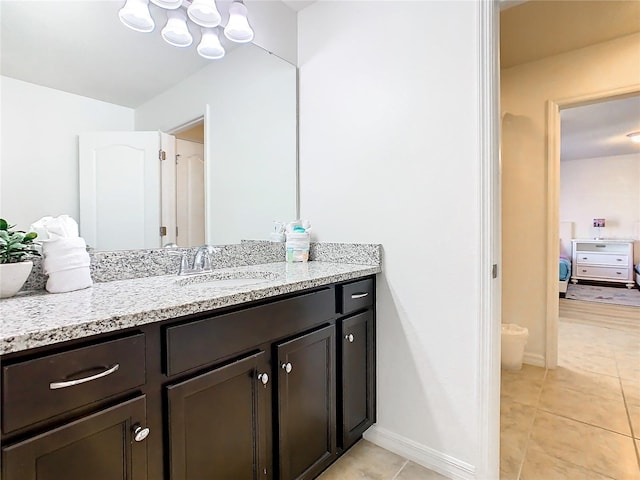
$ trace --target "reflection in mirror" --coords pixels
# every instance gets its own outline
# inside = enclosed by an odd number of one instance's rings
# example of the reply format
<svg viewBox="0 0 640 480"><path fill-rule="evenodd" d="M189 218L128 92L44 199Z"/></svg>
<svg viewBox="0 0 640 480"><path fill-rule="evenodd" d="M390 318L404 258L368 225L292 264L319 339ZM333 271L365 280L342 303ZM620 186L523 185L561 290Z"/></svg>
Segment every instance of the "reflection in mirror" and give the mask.
<svg viewBox="0 0 640 480"><path fill-rule="evenodd" d="M43 43L28 39L30 17L24 11L35 10L20 5L37 3L48 9L47 2L24 2L4 1L0 4L2 27L2 76L0 82L2 97L0 204L2 216L24 228L42 216L68 214L79 220L82 235L86 229L81 218L79 135L89 132L110 132L159 131L174 134L197 119L202 119L202 194L192 190L187 173L194 168L175 166L176 150L182 141L194 142L193 138L174 141L174 151L167 153L174 176L166 175L162 165L162 189L173 190L173 205L161 206L159 193L153 199L157 217L154 239L143 247L158 247L166 243L201 244L201 239L210 244L234 243L244 238L267 238L273 220L289 221L296 216L297 181L296 176L296 67L254 45L244 45L230 51L224 59L185 67L186 76L169 87L140 103L120 102L96 91L95 99L85 91L80 95L79 77L102 87L113 76L114 91L121 63L117 52L110 50L104 35L99 45L107 73L98 77L94 70L81 72L70 68L65 55L87 55L82 46L92 42L88 36L83 43L68 38L47 39L49 55L59 52L59 63L37 66L27 50L32 43L35 50ZM204 221L195 220L182 231L178 204L185 191L193 197L202 196ZM117 220L110 220L102 229L113 232L123 242L114 247L101 247L99 237L93 244L97 249L140 248L141 244L129 245L125 241L130 236ZM120 8L116 2L88 2L84 5L69 1L83 10L81 15L69 15L72 22L86 21L94 3L103 8ZM105 202L123 199L125 180L116 176L106 194ZM97 31L102 23L113 22L125 35L136 34L121 26L117 16L101 14L90 19ZM158 47L142 40L134 47L141 61L156 54L144 50ZM176 53L167 49L165 70L172 70ZM68 88L58 82L53 89L48 81L55 75L67 78ZM131 83L131 91L143 92L147 86ZM127 210L126 203L116 213L116 219ZM21 32L23 41L18 45L16 32ZM168 234L160 237L160 228L164 226ZM141 182L150 176L143 169ZM133 169L122 166L119 174Z"/></svg>

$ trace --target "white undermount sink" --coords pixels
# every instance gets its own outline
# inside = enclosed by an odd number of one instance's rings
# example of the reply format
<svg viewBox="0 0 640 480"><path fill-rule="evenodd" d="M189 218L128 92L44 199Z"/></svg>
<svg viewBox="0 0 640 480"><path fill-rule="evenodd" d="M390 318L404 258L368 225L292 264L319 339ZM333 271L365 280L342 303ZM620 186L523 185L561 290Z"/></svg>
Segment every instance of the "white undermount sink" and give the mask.
<svg viewBox="0 0 640 480"><path fill-rule="evenodd" d="M177 278L175 281L179 286L184 286L204 284L216 288L238 288L248 286L257 285L270 282L278 279L278 275L271 272L258 272L248 271L246 272L213 272L191 275Z"/></svg>

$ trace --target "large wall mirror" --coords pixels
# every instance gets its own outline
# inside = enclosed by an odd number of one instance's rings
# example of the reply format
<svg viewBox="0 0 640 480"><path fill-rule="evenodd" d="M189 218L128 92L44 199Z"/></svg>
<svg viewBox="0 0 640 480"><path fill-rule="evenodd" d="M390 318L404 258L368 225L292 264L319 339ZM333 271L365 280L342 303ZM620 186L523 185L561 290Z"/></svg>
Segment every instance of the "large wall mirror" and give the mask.
<svg viewBox="0 0 640 480"><path fill-rule="evenodd" d="M41 216L69 214L79 221L81 233L98 250L153 248L175 242L182 245L235 243L243 239L267 239L273 221L293 220L297 214L297 67L255 45L226 45L227 55L216 61L199 58L194 48L200 36L194 32L194 44L189 50L167 46L160 38L163 11L152 8L157 30L148 34L135 33L120 24L117 13L124 2L24 1L1 1L1 113L0 216L24 229ZM99 147L82 156L83 135L156 132L159 142L169 139L171 146L165 149L168 163L175 166L174 159L189 157L191 164L166 169L158 159L158 189L136 204L136 195L129 195L137 184L150 183L150 170L134 158L129 162L121 147L128 142L115 139L116 150ZM202 201L202 221L195 220L179 234L184 214L176 211L176 195L185 195L185 187L193 202ZM134 212L136 205L160 227L167 227L165 237L126 234L138 225ZM92 228L88 229L86 192L79 187L83 181L94 186L101 198L92 208L97 217ZM202 192L190 186L201 175ZM224 19L225 1L218 4ZM100 214L111 207L110 215Z"/></svg>

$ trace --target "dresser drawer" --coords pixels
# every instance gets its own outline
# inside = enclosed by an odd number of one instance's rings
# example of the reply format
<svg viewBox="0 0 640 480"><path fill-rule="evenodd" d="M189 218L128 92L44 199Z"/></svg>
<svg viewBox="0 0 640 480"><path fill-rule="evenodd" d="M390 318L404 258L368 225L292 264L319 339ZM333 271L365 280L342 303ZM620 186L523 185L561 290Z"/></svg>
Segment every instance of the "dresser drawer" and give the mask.
<svg viewBox="0 0 640 480"><path fill-rule="evenodd" d="M339 286L339 298L338 313L347 314L373 305L374 299L374 280L370 278L368 279L362 280L342 285Z"/></svg>
<svg viewBox="0 0 640 480"><path fill-rule="evenodd" d="M578 264L606 265L613 266L629 266L629 257L626 255L614 255L610 254L588 253L578 252L576 255L576 260Z"/></svg>
<svg viewBox="0 0 640 480"><path fill-rule="evenodd" d="M145 341L144 334L137 334L132 336L104 342L9 365L2 367L2 431L7 433L72 410L143 385L146 379L145 366Z"/></svg>
<svg viewBox="0 0 640 480"><path fill-rule="evenodd" d="M578 265L576 269L577 276L587 278L591 277L594 278L610 279L615 280L628 280L628 269L624 268L607 267L587 266Z"/></svg>

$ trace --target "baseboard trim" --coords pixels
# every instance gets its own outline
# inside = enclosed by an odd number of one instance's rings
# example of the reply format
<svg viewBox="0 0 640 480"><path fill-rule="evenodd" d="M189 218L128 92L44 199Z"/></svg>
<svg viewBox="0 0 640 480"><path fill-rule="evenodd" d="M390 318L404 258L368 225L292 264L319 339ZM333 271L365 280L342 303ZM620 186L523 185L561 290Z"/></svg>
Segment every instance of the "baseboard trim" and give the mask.
<svg viewBox="0 0 640 480"><path fill-rule="evenodd" d="M545 357L542 355L528 352L524 352L523 363L544 368L546 365Z"/></svg>
<svg viewBox="0 0 640 480"><path fill-rule="evenodd" d="M368 430L363 435L365 439L379 446L404 457L420 465L453 479L460 480L475 480L475 467L465 462L423 445L385 429L375 425Z"/></svg>

